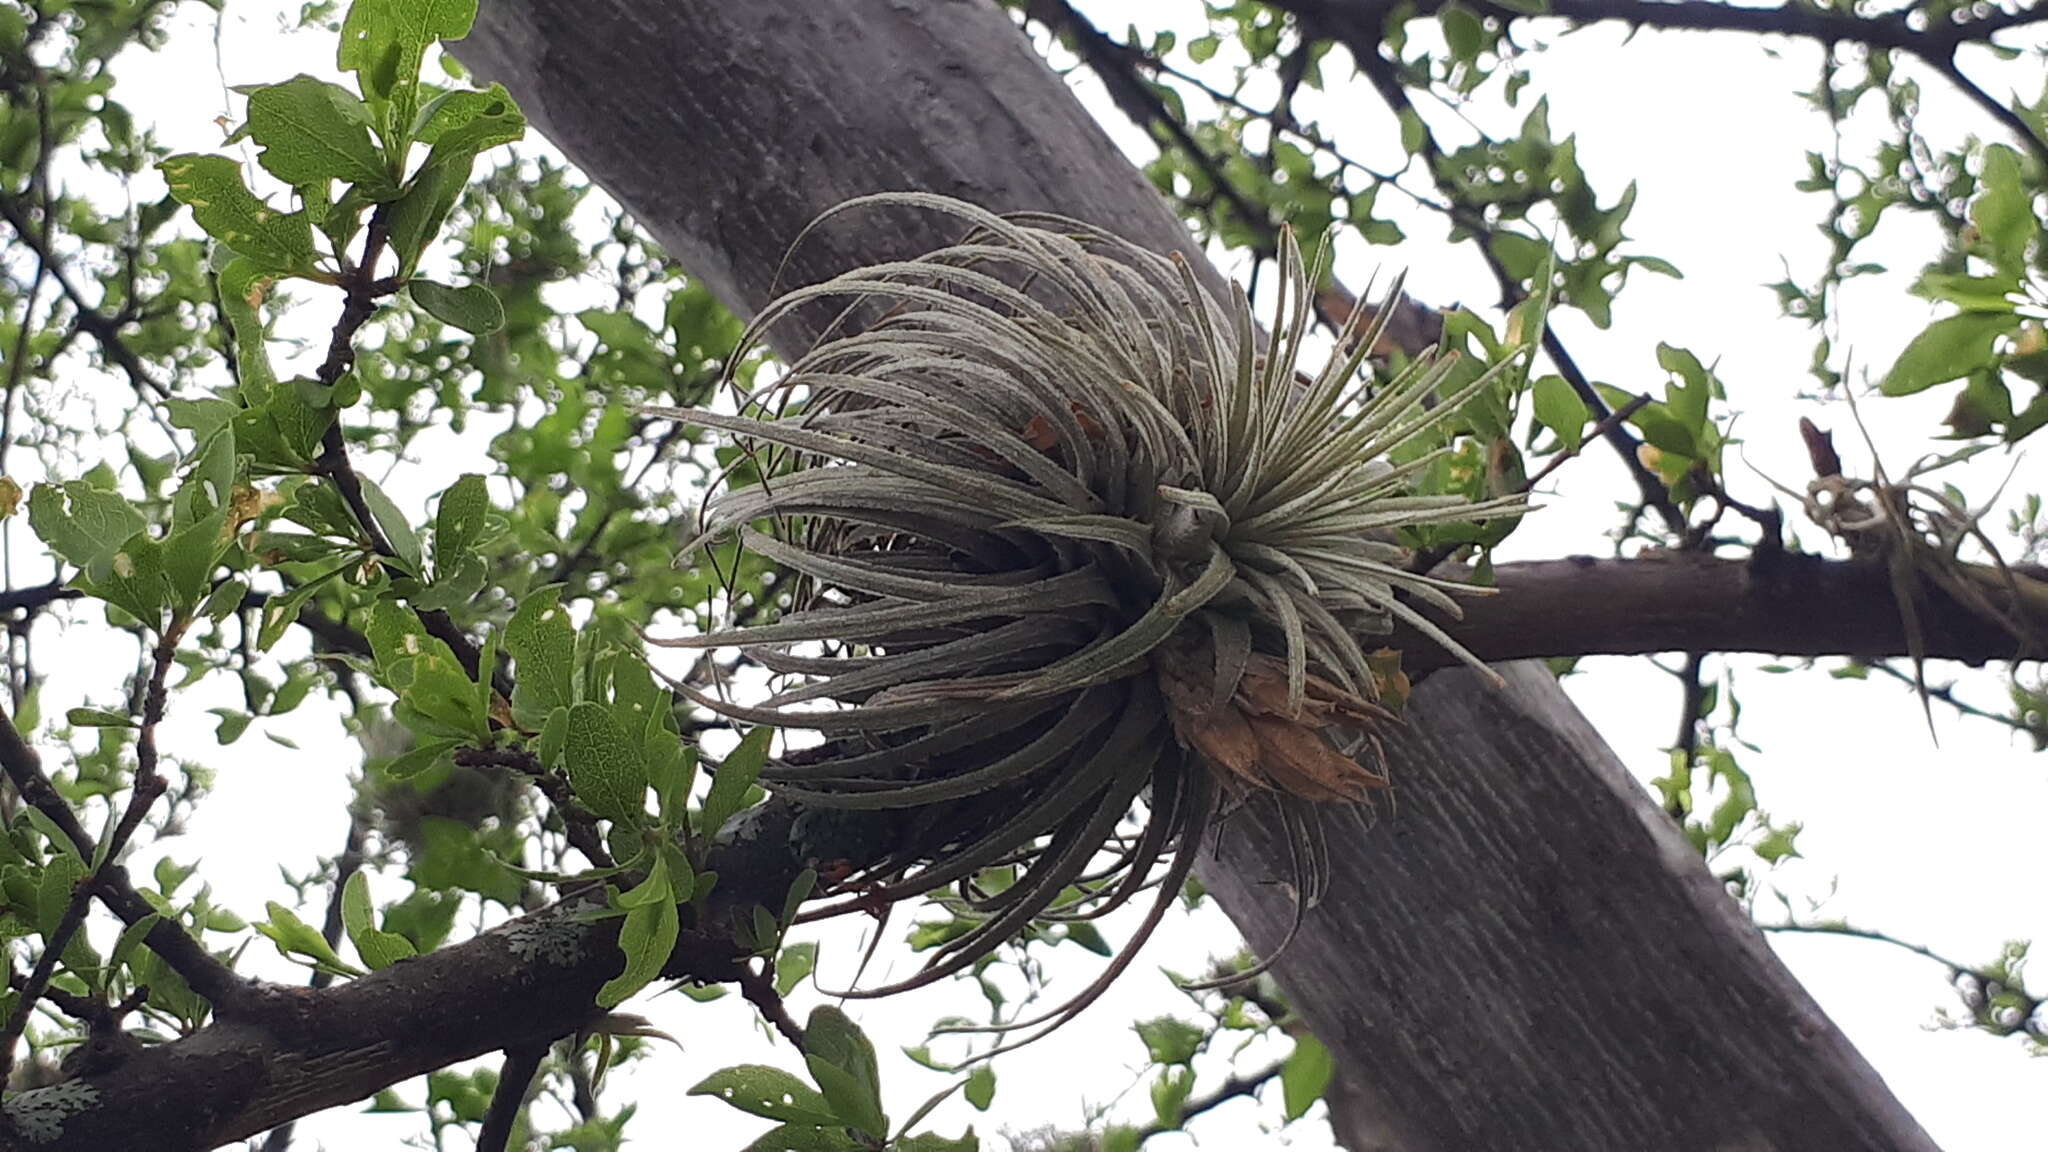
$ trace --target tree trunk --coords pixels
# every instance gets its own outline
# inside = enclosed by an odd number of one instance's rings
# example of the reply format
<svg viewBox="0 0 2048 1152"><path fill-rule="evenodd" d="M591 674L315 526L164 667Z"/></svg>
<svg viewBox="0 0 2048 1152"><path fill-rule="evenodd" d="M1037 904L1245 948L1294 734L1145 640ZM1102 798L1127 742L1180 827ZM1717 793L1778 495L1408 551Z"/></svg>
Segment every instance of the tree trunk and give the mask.
<svg viewBox="0 0 2048 1152"><path fill-rule="evenodd" d="M1505 665L1505 690L1460 671L1435 674L1419 690L1391 747L1399 802L1376 819L1363 808L1329 814L1335 884L1276 970L1287 992L1337 1058L1340 1083L1331 1093L1339 1139L1352 1149L1928 1149L1932 1143L1765 945L1690 848L1540 665ZM733 308L750 314L780 289L816 281L853 265L915 253L955 238L956 225L919 213L866 211L837 218L790 253L791 240L821 211L855 195L906 188L946 193L999 210L1053 210L1104 226L1161 250L1198 251L1169 210L997 7L982 0L494 0L456 54L483 79L503 82L542 131ZM1202 878L1256 949L1272 947L1286 927L1289 904L1268 886L1288 873L1278 824L1257 804L1231 819ZM785 350L808 338L800 323L777 333Z"/></svg>

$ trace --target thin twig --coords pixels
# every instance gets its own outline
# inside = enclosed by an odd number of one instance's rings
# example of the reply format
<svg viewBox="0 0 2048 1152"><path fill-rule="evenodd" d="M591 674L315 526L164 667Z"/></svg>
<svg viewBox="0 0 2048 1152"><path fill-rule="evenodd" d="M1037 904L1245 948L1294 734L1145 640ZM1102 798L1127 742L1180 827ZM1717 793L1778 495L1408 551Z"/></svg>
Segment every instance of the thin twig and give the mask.
<svg viewBox="0 0 2048 1152"><path fill-rule="evenodd" d="M168 396L169 390L155 378L121 337L120 328L127 321L111 319L98 311L71 280L55 255L40 243L22 209L6 194L0 192L0 220L5 220L46 267L62 293L75 309L74 324L95 338L103 350L127 376L138 394L160 398Z"/></svg>
<svg viewBox="0 0 2048 1152"><path fill-rule="evenodd" d="M515 771L529 778L562 816L565 833L571 845L583 853L593 866L602 869L615 867L615 862L605 845L594 816L576 800L569 782L544 766L534 754L523 749L511 748L496 749L466 747L454 749L453 758L458 765L473 768L491 766Z"/></svg>
<svg viewBox="0 0 2048 1152"><path fill-rule="evenodd" d="M530 1086L548 1049L548 1044L541 1043L506 1050L497 1085L482 1122L475 1147L477 1152L506 1152L513 1129L524 1108Z"/></svg>
<svg viewBox="0 0 2048 1152"><path fill-rule="evenodd" d="M789 1013L785 1001L774 985L772 965L757 970L750 966L742 965L737 981L744 997L753 1004L789 1043L802 1052L804 1044L804 1031Z"/></svg>
<svg viewBox="0 0 2048 1152"><path fill-rule="evenodd" d="M118 860L156 800L162 795L167 785L160 773L156 733L165 712L167 674L173 665L181 629L166 630L154 647L140 715L136 751L137 761L126 808L108 839L96 846L95 854L87 858L102 867ZM5 1083L14 1059L14 1050L33 1011L89 911L93 896L103 883L104 875L97 871L77 882L55 930L48 935L41 954L21 989L14 1008L0 1034L0 1083Z"/></svg>

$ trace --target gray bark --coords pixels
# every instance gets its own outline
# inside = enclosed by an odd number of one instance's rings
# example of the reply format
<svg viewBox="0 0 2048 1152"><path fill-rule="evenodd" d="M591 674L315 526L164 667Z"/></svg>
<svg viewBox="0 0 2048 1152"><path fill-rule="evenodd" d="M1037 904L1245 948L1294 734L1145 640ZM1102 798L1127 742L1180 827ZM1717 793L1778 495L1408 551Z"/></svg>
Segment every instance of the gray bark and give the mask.
<svg viewBox="0 0 2048 1152"><path fill-rule="evenodd" d="M1793 978L1543 668L1510 664L1504 691L1463 672L1440 673L1423 684L1393 745L1399 803L1374 821L1364 810L1330 815L1336 884L1277 968L1285 989L1338 1058L1337 1134L1352 1149L1920 1149L1934 1146ZM503 81L543 132L737 311L754 312L777 290L950 240L950 225L918 214L865 212L834 221L790 254L790 240L821 211L855 195L910 188L945 193L998 209L1050 209L1106 226L1159 249L1196 250L1179 223L1001 11L981 0L495 0L456 54L485 80ZM1203 878L1255 948L1271 948L1289 917L1267 883L1288 874L1277 824L1256 805L1232 819ZM783 330L786 348L807 333Z"/></svg>

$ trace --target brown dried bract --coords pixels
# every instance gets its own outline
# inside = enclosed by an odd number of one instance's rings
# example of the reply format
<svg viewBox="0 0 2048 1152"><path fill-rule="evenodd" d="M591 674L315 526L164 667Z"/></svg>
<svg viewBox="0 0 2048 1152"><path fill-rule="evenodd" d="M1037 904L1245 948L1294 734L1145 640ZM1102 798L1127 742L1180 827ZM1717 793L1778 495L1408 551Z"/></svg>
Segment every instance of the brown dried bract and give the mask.
<svg viewBox="0 0 2048 1152"><path fill-rule="evenodd" d="M1171 720L1180 743L1203 758L1233 793L1276 790L1312 801L1356 801L1390 783L1379 767L1382 758L1372 729L1395 718L1376 703L1312 673L1305 675L1301 699L1291 701L1285 663L1262 653L1251 656L1235 688L1220 706L1212 706L1215 686L1202 680L1203 661L1166 660L1159 664L1159 679L1170 706ZM1338 749L1330 738L1345 733L1364 735L1365 762Z"/></svg>

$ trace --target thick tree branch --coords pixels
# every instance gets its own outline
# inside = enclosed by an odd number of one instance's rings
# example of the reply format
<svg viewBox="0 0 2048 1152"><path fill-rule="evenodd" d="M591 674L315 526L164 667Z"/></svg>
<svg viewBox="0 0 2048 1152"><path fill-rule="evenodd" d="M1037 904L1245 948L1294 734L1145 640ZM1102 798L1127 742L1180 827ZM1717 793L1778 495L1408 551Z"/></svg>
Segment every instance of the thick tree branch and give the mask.
<svg viewBox="0 0 2048 1152"><path fill-rule="evenodd" d="M1907 638L1893 599L1888 567L1880 561L1834 561L1787 552L1746 561L1688 553L1655 553L1636 560L1605 560L1586 557L1498 565L1498 595L1461 598L1464 620L1442 622L1451 635L1486 662L1545 657L1642 654L1671 651L1750 652L1790 656L1847 656L1873 660L1908 655ZM1927 656L1978 664L1999 660L2048 658L2048 612L2032 612L2033 640L2016 639L1997 623L1981 618L1929 585L1920 604ZM1453 658L1412 630L1402 626L1385 643L1400 649L1411 670L1448 666ZM2023 580L2048 576L2038 571L2019 575Z"/></svg>
<svg viewBox="0 0 2048 1152"><path fill-rule="evenodd" d="M37 1146L39 1152L99 1152L112 1148L145 1148L170 1152L213 1148L329 1107L350 1103L405 1079L496 1051L523 1051L577 1031L603 1013L594 1006L597 990L621 968L616 919L580 922L575 901L532 914L461 943L405 960L361 978L322 989L262 983L247 985L242 1010L176 1042L144 1048L119 1065L85 1079L96 1092L94 1105L67 1118L57 1139ZM755 903L778 904L813 848L792 834L798 808L773 801L750 812L706 864L722 876L702 920L688 922L664 975L715 983L739 978L745 957L734 942L735 917L750 917ZM886 821L862 825L878 853L891 828Z"/></svg>

